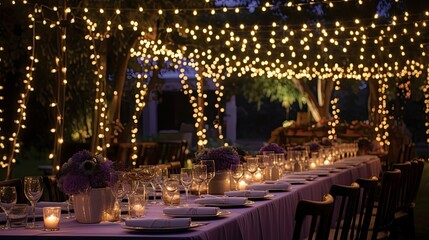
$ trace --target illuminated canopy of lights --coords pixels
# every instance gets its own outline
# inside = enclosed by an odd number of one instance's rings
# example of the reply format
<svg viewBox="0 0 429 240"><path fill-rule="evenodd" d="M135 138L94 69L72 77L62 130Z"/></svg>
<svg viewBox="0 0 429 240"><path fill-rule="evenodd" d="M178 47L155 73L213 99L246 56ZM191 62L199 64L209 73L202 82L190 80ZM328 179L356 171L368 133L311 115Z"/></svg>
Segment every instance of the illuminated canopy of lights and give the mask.
<svg viewBox="0 0 429 240"><path fill-rule="evenodd" d="M340 79L350 79L376 81L379 87L378 106L370 111L379 113L382 117L375 126L376 138L382 145L389 145L388 136L388 111L386 103L387 82L389 78L418 77L427 73L428 63L428 40L425 36L428 32L429 11L411 15L406 12L399 16L392 16L390 21L379 23L377 15L370 19L356 19L352 21L316 22L297 24L281 24L274 22L267 25L252 25L225 22L221 25L207 24L188 26L180 22L171 22L164 26L165 34L179 33L187 35L190 42L189 46L176 48L161 40L153 41L146 37L154 31L153 26L141 25L139 18L126 22L118 21L120 15L126 13L134 13L141 18L150 15L157 14L161 17L166 14L191 15L198 17L203 14L239 14L248 7L215 7L207 5L199 8L184 8L152 9L140 7L135 9L113 8L67 8L66 12L72 16L70 23L83 20L87 26L88 33L85 38L94 42L109 38L111 31L133 30L140 33L141 41L137 48L132 50L132 56L137 57L167 60L179 71L183 92L189 96L189 100L194 110L195 126L197 130L206 117L196 98L206 98L198 79L209 79L215 83L217 96L215 106L220 113L224 112L221 102L224 90L222 81L229 77L260 76L282 79L321 79L335 82L335 90L339 90ZM95 109L100 117L96 121L99 140L97 150L102 151L108 143L104 140L106 131L106 98L104 69L100 69L100 57L93 43L91 57L97 81ZM23 92L20 101L20 118L16 120L18 129L9 140L15 143L14 148L19 151L17 140L20 128L24 128L25 111L28 92ZM147 93L147 75L143 74L135 87L141 91L135 97L137 109L136 114L144 107L143 103ZM340 110L335 106L340 99L334 98L331 103L333 106L329 137L336 138L335 127L339 124L338 114ZM34 32L34 41L41 41L35 31L35 14L40 14L44 11L58 11L59 7L36 7L36 12L29 14L30 26ZM32 52L25 82L27 91L33 90L31 86L33 66L37 61L34 51L36 43L29 47ZM182 68L187 65L199 70L195 76L197 83L192 88ZM321 2L332 8L342 4L354 3L365 4L362 0L336 0ZM317 3L310 1L305 3L288 3L281 7L296 8L299 12L304 7ZM207 142L205 129L201 128L197 132L199 146L205 146ZM272 7L269 2L256 7L257 11L266 12ZM426 113L429 109L429 91L427 85L424 89L426 100ZM214 125L219 131L219 138L223 139L221 125L218 118ZM52 28L60 26L58 21L45 22L42 24L51 24ZM136 141L137 128L132 129L132 141ZM6 166L14 161L2 159L1 166ZM223 47L215 51L209 47L214 45ZM153 71L157 65L151 65L146 72ZM200 42L205 43L205 47L197 47ZM98 15L103 17L92 19L89 18ZM133 115L137 126L137 115ZM429 133L429 124L427 119L426 125Z"/></svg>

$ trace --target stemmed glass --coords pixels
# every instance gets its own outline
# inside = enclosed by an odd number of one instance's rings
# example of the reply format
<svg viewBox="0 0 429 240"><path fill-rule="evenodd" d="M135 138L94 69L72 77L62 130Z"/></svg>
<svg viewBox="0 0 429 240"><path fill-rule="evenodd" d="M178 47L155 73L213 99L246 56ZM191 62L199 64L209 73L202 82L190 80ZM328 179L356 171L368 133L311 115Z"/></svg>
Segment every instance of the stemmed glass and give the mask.
<svg viewBox="0 0 429 240"><path fill-rule="evenodd" d="M155 174L155 170L156 170L154 165L141 165L140 167L135 170L137 174L139 182L147 188L145 189L149 189L149 185L153 185L152 181L153 182ZM153 188L153 195L154 203L156 200L156 190L157 189ZM149 200L149 192L147 195L147 200Z"/></svg>
<svg viewBox="0 0 429 240"><path fill-rule="evenodd" d="M10 225L9 214L10 211L16 203L17 199L16 188L13 186L2 186L4 187L0 187L0 206L1 208L4 212L6 216L6 224L5 226L1 228L1 230L5 230L10 229Z"/></svg>
<svg viewBox="0 0 429 240"><path fill-rule="evenodd" d="M153 180L154 185L155 183L155 189L157 186L161 189L161 193L163 190L163 186L164 182L168 177L168 170L166 167L160 166L156 166L155 171L154 177ZM161 200L160 206L161 205L163 204ZM163 195L164 194L161 194L161 198Z"/></svg>
<svg viewBox="0 0 429 240"><path fill-rule="evenodd" d="M207 166L205 165L199 164L195 164L194 166L193 164L192 171L193 181L197 184L198 188L198 196L201 197L201 185L207 178Z"/></svg>
<svg viewBox="0 0 429 240"><path fill-rule="evenodd" d="M263 154L263 165L267 168L268 172L269 180L272 180L272 170L274 166L274 152L272 151L264 151Z"/></svg>
<svg viewBox="0 0 429 240"><path fill-rule="evenodd" d="M42 226L35 223L35 206L38 200L39 200L43 193L43 184L42 177L40 176L28 176L24 178L24 192L26 197L29 201L31 205L32 209L32 216L33 218L32 223L29 224L25 227L32 229L42 228Z"/></svg>
<svg viewBox="0 0 429 240"><path fill-rule="evenodd" d="M283 172L283 166L285 161L285 157L284 153L278 153L274 154L274 164L278 170L279 179L282 176Z"/></svg>
<svg viewBox="0 0 429 240"><path fill-rule="evenodd" d="M247 167L247 171L251 174L252 178L252 182L253 180L253 176L256 171L257 171L259 166L258 165L258 158L256 157L248 157L247 159L246 157Z"/></svg>
<svg viewBox="0 0 429 240"><path fill-rule="evenodd" d="M114 207L115 211L118 210L117 216L118 222L121 218L121 207L120 205L122 200L125 196L126 194L125 190L123 186L124 176L125 173L120 171L116 171L112 173L111 174L111 182L114 183L111 188L113 196L114 196L115 200L115 205Z"/></svg>
<svg viewBox="0 0 429 240"><path fill-rule="evenodd" d="M185 205L188 205L188 192L190 187L191 187L193 179L192 174L192 169L190 168L181 168L180 173L180 177L181 183L184 187L185 188L185 192L186 200Z"/></svg>
<svg viewBox="0 0 429 240"><path fill-rule="evenodd" d="M173 200L175 192L178 190L180 184L179 179L175 178L177 177L171 177L173 178L169 178L164 181L164 186L168 193L169 193L170 199L170 206L173 206Z"/></svg>
<svg viewBox="0 0 429 240"><path fill-rule="evenodd" d="M73 203L73 195L69 194L67 194L67 198L66 202L67 206L67 217L66 215L65 219L72 219L73 217L70 210L70 207Z"/></svg>
<svg viewBox="0 0 429 240"><path fill-rule="evenodd" d="M139 184L139 182L135 173L131 172L124 174L124 178L122 182L122 187L128 202L128 214L127 218L130 219L131 219L131 213L130 196L136 192Z"/></svg>
<svg viewBox="0 0 429 240"><path fill-rule="evenodd" d="M242 164L232 164L231 167L231 175L234 181L236 190L240 190L238 189L238 185L239 179L243 176L244 172L244 169Z"/></svg>
<svg viewBox="0 0 429 240"><path fill-rule="evenodd" d="M207 192L208 195L209 193L209 185L210 181L214 178L216 172L215 169L215 164L214 160L201 160L200 164L206 165L207 167L207 178L205 182L206 182Z"/></svg>

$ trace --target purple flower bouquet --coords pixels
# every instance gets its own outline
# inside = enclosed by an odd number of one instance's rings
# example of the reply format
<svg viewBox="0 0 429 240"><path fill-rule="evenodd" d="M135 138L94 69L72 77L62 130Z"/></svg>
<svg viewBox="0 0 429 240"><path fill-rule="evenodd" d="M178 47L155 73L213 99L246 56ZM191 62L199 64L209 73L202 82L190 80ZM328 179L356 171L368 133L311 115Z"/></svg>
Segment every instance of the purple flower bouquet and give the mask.
<svg viewBox="0 0 429 240"><path fill-rule="evenodd" d="M67 194L77 194L86 191L91 188L101 188L111 186L111 175L114 171L111 160L105 160L101 155L93 155L90 151L84 150L76 153L65 163L62 166L57 176L59 189Z"/></svg>
<svg viewBox="0 0 429 240"><path fill-rule="evenodd" d="M214 160L215 164L216 171L221 170L229 170L232 164L239 164L240 162L240 157L236 150L234 148L230 147L219 147L217 148L209 149L205 149L198 153L197 152L196 159L199 160Z"/></svg>
<svg viewBox="0 0 429 240"><path fill-rule="evenodd" d="M260 148L259 153L261 154L265 151L273 151L275 153L285 153L285 149L282 147L275 143L271 143L269 144L264 146Z"/></svg>

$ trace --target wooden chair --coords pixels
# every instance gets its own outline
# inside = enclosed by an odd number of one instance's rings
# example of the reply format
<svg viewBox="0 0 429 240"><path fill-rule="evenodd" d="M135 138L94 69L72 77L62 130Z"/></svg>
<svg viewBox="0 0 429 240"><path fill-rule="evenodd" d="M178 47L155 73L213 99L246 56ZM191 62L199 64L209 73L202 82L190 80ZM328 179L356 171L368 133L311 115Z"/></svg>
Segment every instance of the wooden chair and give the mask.
<svg viewBox="0 0 429 240"><path fill-rule="evenodd" d="M330 235L329 239L342 239L344 240L349 239L350 234L351 236L355 235L349 232L355 229L351 227L353 218L355 218L357 209L357 203L359 199L359 192L360 194L359 184L355 183L352 183L351 186L339 185L332 185L330 192L334 199L334 212L335 228L330 230Z"/></svg>
<svg viewBox="0 0 429 240"><path fill-rule="evenodd" d="M380 193L378 201L378 205L373 227L371 238L373 240L377 239L388 238L394 234L393 224L394 220L394 215L397 204L399 190L398 186L400 185L401 171L396 169L392 171L387 171L383 173L382 179Z"/></svg>
<svg viewBox="0 0 429 240"><path fill-rule="evenodd" d="M295 215L295 226L293 236L293 240L298 240L303 238L305 234L301 235L303 224L307 216L311 217L311 224L308 235L308 239L313 239L313 236L317 240L327 239L329 234L331 217L332 217L332 212L334 201L333 197L329 194L324 196L322 201L299 200Z"/></svg>
<svg viewBox="0 0 429 240"><path fill-rule="evenodd" d="M353 220L353 222L351 226L350 239L361 239L363 240L367 238L368 233L370 226L376 195L378 184L378 178L374 176L374 177L368 179L360 178L355 181L359 184L360 190L360 197L359 202L358 200L356 204L359 212ZM353 230L356 229L356 232Z"/></svg>
<svg viewBox="0 0 429 240"><path fill-rule="evenodd" d="M0 181L0 186L15 186L17 195L17 203L24 204L28 204L28 201L25 196L24 191L23 183L21 179L17 178L16 179L12 179L8 180Z"/></svg>
<svg viewBox="0 0 429 240"><path fill-rule="evenodd" d="M403 186L402 179L405 179L401 177L401 190L405 187L407 190L402 193L406 195L401 197L401 193L399 198L401 202L396 210L395 215L395 226L405 226L405 230L404 234L408 237L405 238L412 240L416 238L415 233L414 215L415 201L418 191L420 184L424 166L424 160L419 160L415 160L410 163L409 179L409 183L407 186ZM405 172L402 168L401 173Z"/></svg>

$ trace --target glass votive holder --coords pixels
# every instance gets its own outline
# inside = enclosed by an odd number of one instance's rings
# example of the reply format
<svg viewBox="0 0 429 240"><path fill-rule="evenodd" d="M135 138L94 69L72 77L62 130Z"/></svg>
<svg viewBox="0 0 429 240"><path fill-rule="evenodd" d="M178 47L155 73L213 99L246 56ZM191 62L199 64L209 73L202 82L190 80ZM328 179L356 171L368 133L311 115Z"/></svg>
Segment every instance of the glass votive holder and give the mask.
<svg viewBox="0 0 429 240"><path fill-rule="evenodd" d="M59 223L61 215L61 207L43 207L44 228L45 230L46 231L58 231L59 229Z"/></svg>
<svg viewBox="0 0 429 240"><path fill-rule="evenodd" d="M130 210L130 214L131 218L135 218L142 217L145 215L145 205L146 201L145 194L134 194L129 197Z"/></svg>
<svg viewBox="0 0 429 240"><path fill-rule="evenodd" d="M13 228L25 227L27 224L28 214L28 210L29 206L26 204L15 204L11 210L10 211L9 216L10 226Z"/></svg>

